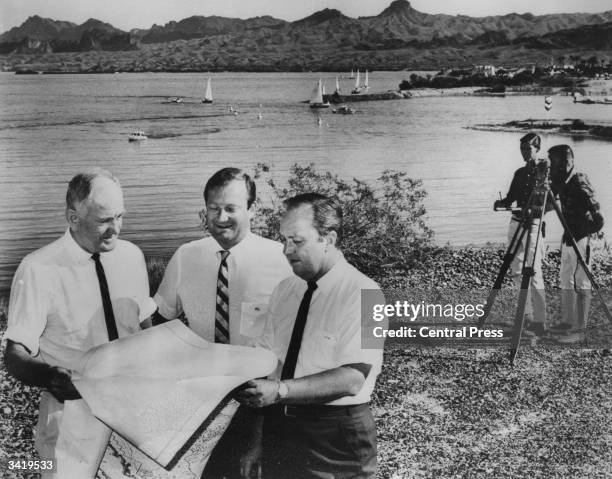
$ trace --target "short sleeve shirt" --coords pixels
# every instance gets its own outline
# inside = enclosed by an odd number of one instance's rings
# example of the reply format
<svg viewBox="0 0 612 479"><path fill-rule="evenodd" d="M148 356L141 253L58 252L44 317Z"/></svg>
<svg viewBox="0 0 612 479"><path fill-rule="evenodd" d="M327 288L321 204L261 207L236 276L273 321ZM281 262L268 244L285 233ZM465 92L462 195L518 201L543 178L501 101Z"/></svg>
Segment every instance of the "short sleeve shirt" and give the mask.
<svg viewBox="0 0 612 479"><path fill-rule="evenodd" d="M81 356L92 347L108 342L108 335L95 263L90 254L77 245L68 229L61 238L25 257L15 273L10 296L8 326L4 337L27 347L33 356L38 355L46 363L76 370ZM119 336L123 337L139 330L141 320L146 319L154 310L149 294L148 280L144 257L140 249L128 241L119 240L112 251L99 254L104 268Z"/></svg>
<svg viewBox="0 0 612 479"><path fill-rule="evenodd" d="M228 269L230 344L250 345L253 339L261 334L265 321L265 315L270 295L279 282L292 274L290 266L283 253L280 243L249 233L242 241L230 249L226 260ZM165 271L163 280L154 298L159 308L159 313L167 319L173 319L184 313L191 329L204 339L213 342L215 335L215 315L218 273L223 249L214 238L208 237L181 246L172 257Z"/></svg>
<svg viewBox="0 0 612 479"><path fill-rule="evenodd" d="M328 403L335 405L359 404L368 402L382 365L383 348L373 349L362 348L361 339L361 290L379 290L378 285L360 272L341 257L333 267L321 278L317 281L317 287L312 296L294 376L296 378L311 375L352 363L363 363L371 365L371 369L360 392L355 396L347 396ZM296 275L280 283L272 295L269 306L269 314L264 333L258 340L258 345L268 348L283 362L286 356L293 328L301 301L307 289L307 283Z"/></svg>

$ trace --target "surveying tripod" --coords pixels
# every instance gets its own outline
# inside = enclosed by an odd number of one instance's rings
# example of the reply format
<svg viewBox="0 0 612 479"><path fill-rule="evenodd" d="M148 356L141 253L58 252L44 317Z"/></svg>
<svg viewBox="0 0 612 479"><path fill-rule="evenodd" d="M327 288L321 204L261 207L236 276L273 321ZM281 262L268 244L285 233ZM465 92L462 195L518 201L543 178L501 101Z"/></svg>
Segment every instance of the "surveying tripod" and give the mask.
<svg viewBox="0 0 612 479"><path fill-rule="evenodd" d="M601 294L599 287L584 258L573 236L550 187L550 164L547 159L538 164L535 185L524 208L520 209L502 208L516 214L520 213L520 223L513 236L506 250L503 261L493 286L488 296L483 315L479 320L478 327L482 328L492 309L495 300L501 288L504 279L526 235L519 297L514 321L514 325L510 348L509 363L513 365L519 348L524 325L524 318L531 280L534 275L534 268L538 246L542 235L543 219L549 199L568 239L597 296L601 303L608 319L612 324L612 314L608 308ZM535 241L535 248L530 247Z"/></svg>

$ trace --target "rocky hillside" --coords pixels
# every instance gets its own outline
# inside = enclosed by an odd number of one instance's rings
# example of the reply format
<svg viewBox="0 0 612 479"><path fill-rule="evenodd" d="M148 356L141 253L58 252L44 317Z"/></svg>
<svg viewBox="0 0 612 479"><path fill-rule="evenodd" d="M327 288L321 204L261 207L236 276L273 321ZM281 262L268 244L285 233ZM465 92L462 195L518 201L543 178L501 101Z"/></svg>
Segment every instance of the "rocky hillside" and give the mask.
<svg viewBox="0 0 612 479"><path fill-rule="evenodd" d="M356 68L383 69L438 67L442 65L491 62L536 62L567 54L582 55L603 54L612 49L612 11L595 14L578 13L535 16L529 13L475 18L461 15L428 14L417 11L405 0L394 0L379 16L351 18L334 9L324 9L298 21L288 22L268 16L246 19L195 16L142 30L122 31L92 18L82 25L34 17L0 36L0 54L10 54L1 61L5 69L29 62L22 55L41 53L48 55L41 60L70 62L71 56L48 57L61 52L115 51L101 61L97 54L96 68L125 70L197 71L223 69L242 70L332 70Z"/></svg>
<svg viewBox="0 0 612 479"><path fill-rule="evenodd" d="M118 29L107 23L91 18L81 25L77 25L73 23L42 18L38 16L31 16L19 27L15 27L0 36L0 53L39 53L103 50L113 51L120 50L131 50L137 48L136 42L130 33Z"/></svg>

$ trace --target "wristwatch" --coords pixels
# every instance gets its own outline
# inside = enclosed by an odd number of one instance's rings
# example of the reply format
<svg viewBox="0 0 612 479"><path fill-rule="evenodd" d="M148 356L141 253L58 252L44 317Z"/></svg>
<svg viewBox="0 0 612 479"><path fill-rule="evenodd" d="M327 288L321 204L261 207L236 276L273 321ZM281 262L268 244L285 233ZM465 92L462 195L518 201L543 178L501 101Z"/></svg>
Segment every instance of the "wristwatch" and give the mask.
<svg viewBox="0 0 612 479"><path fill-rule="evenodd" d="M287 386L283 381L279 381L278 392L277 402L280 402L288 396L289 391Z"/></svg>

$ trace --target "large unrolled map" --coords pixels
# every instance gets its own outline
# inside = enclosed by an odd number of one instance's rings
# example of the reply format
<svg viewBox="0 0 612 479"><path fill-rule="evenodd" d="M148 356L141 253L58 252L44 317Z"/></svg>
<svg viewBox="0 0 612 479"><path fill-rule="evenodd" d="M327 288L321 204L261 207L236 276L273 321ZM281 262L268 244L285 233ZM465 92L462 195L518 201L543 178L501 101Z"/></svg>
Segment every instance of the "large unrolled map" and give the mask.
<svg viewBox="0 0 612 479"><path fill-rule="evenodd" d="M268 375L275 369L277 361L273 354L264 350L246 347L214 344L202 339L177 319L93 349L85 355L79 378L74 379L74 384L95 416L124 438L162 466L167 466L196 431L234 388L251 379Z"/></svg>

